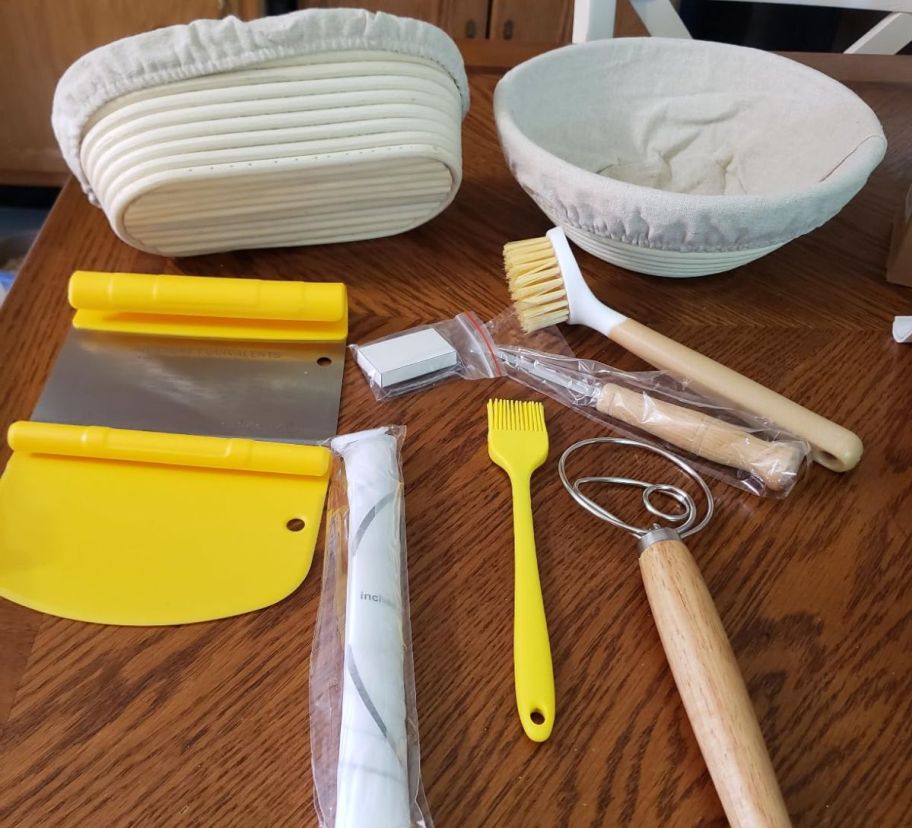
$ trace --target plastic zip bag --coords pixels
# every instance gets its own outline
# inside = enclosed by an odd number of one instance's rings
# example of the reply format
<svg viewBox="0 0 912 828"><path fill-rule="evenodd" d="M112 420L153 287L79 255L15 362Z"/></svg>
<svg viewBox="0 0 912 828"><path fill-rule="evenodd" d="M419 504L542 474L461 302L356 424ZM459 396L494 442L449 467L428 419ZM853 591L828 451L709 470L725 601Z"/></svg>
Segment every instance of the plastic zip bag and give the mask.
<svg viewBox="0 0 912 828"><path fill-rule="evenodd" d="M479 379L504 376L504 371L496 352L496 347L484 323L471 311L434 324L417 326L373 341L364 345L353 344L349 346L378 401L410 393L433 386L452 378Z"/></svg>
<svg viewBox="0 0 912 828"><path fill-rule="evenodd" d="M500 344L514 343L544 351L573 355L568 344L555 326L528 334L524 333L512 311L508 311L486 324L472 311L436 323L417 326L361 344L353 344L349 346L376 399L380 401L426 389L453 378L473 380L502 377L508 374L498 353Z"/></svg>
<svg viewBox="0 0 912 828"><path fill-rule="evenodd" d="M540 352L509 345L499 350L511 378L624 435L657 443L674 452L684 453L708 475L757 495L786 496L807 466L810 449L808 444L751 415L710 401L663 372L622 372L594 361Z"/></svg>

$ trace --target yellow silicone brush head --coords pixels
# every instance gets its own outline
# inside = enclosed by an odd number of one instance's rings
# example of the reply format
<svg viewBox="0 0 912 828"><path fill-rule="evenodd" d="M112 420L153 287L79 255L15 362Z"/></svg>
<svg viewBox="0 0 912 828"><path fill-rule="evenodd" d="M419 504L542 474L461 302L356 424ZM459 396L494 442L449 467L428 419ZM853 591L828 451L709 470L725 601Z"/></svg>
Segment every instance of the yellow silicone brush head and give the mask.
<svg viewBox="0 0 912 828"><path fill-rule="evenodd" d="M488 401L488 443L489 455L495 463L511 473L516 472L528 475L545 462L548 452L548 437L545 420L543 403L495 399Z"/></svg>
<svg viewBox="0 0 912 828"><path fill-rule="evenodd" d="M561 267L551 240L547 236L508 243L503 248L504 266L512 301L523 330L527 333L567 321L570 315L569 303Z"/></svg>

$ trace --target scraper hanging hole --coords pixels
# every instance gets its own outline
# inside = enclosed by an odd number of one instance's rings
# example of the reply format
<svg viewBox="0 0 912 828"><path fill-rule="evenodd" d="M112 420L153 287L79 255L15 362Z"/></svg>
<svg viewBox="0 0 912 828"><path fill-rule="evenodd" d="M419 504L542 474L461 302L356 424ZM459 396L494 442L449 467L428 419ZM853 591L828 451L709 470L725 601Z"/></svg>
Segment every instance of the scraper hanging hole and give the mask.
<svg viewBox="0 0 912 828"><path fill-rule="evenodd" d="M536 725L540 725L544 723L545 718L542 712L538 710L534 710L530 715L531 721Z"/></svg>
<svg viewBox="0 0 912 828"><path fill-rule="evenodd" d="M290 531L295 532L299 532L305 528L305 521L300 518L293 518L288 520L286 524L286 528Z"/></svg>
<svg viewBox="0 0 912 828"><path fill-rule="evenodd" d="M322 356L317 359L317 364L321 366L328 366L332 364L332 359L326 356Z"/></svg>

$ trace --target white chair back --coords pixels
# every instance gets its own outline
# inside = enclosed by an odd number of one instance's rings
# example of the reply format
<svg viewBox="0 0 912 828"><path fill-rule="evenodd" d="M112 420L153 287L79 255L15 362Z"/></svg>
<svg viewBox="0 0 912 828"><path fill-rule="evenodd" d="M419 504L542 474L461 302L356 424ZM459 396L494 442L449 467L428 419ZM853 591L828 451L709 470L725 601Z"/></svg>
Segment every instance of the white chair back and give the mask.
<svg viewBox="0 0 912 828"><path fill-rule="evenodd" d="M885 18L849 47L845 53L896 54L912 41L912 0L764 0L773 3L882 11L890 12ZM573 33L572 38L575 43L613 37L616 6L616 0L576 0L574 7ZM670 0L628 0L651 36L689 38L690 34ZM728 2L754 2L754 0L728 0Z"/></svg>

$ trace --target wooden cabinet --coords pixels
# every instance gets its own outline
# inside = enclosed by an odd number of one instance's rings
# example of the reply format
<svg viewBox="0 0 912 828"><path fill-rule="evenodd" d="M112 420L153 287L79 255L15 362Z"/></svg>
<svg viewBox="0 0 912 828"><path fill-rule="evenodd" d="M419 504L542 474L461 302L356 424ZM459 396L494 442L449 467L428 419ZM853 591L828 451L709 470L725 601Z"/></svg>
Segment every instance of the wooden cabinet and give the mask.
<svg viewBox="0 0 912 828"><path fill-rule="evenodd" d="M573 0L297 0L298 8L355 7L413 17L431 22L447 31L455 39L482 39L560 45L569 43L572 36ZM644 36L648 33L628 0L616 0L615 36ZM671 0L676 7L679 0Z"/></svg>
<svg viewBox="0 0 912 828"><path fill-rule="evenodd" d="M489 38L493 40L512 40L526 42L563 44L570 42L572 30L573 4L572 0L537 0L533 3L526 0L491 0Z"/></svg>
<svg viewBox="0 0 912 828"><path fill-rule="evenodd" d="M341 0L298 0L298 8L356 7L424 20L440 27L455 39L485 39L487 32L490 0L352 0L348 2Z"/></svg>
<svg viewBox="0 0 912 828"><path fill-rule="evenodd" d="M177 23L186 23L198 18L216 18L231 14L249 18L257 16L262 5L259 0L80 0L1 0L0 9L0 98L3 110L0 120L0 184L55 184L65 179L66 167L61 157L50 125L51 105L57 80L69 65L84 53L98 46L129 35Z"/></svg>
<svg viewBox="0 0 912 828"><path fill-rule="evenodd" d="M562 44L570 41L572 25L573 0L456 0L350 0L298 0L298 8L353 6L426 20L442 28L456 40L467 39L511 40L525 42Z"/></svg>

